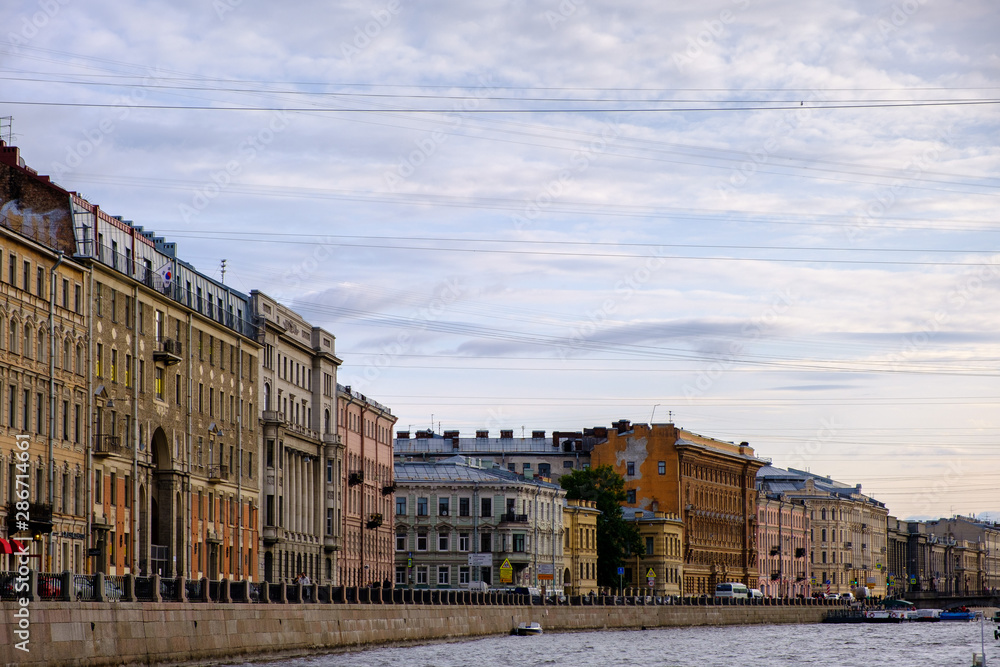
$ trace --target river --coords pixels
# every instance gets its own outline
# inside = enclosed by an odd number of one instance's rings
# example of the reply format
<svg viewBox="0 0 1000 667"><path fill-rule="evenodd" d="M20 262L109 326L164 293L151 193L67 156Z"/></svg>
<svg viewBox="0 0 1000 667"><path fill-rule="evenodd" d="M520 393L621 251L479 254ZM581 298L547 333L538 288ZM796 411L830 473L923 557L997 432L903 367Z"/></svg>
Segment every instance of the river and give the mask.
<svg viewBox="0 0 1000 667"><path fill-rule="evenodd" d="M966 667L971 664L973 651L980 652L980 623L943 623L766 625L680 628L657 628L648 630L565 633L551 633L533 637L500 636L450 643L376 649L262 663L267 667L547 667L684 666L728 665L773 667L795 665L842 667ZM987 664L1000 667L1000 643L993 638L994 624L984 624Z"/></svg>

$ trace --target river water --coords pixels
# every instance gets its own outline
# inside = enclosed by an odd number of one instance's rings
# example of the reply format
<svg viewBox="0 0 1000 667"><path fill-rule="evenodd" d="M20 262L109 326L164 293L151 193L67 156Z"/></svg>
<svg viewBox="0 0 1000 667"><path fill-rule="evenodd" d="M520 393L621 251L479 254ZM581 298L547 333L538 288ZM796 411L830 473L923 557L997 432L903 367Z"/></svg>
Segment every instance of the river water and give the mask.
<svg viewBox="0 0 1000 667"><path fill-rule="evenodd" d="M531 637L501 636L451 643L375 649L264 663L269 667L525 667L705 666L709 665L767 667L798 665L842 667L967 667L972 664L972 652L980 652L980 623L941 622L937 623L769 625L650 629L646 630L554 633ZM993 638L994 625L988 622L984 625L987 665L1000 666L1000 643Z"/></svg>

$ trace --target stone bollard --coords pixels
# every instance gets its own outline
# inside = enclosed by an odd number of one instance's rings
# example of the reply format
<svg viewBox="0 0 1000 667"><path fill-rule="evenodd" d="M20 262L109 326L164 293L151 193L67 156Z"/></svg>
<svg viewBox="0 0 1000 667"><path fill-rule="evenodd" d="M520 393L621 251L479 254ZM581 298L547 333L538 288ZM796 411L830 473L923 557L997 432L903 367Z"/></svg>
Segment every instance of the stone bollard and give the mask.
<svg viewBox="0 0 1000 667"><path fill-rule="evenodd" d="M105 581L103 572L97 572L94 578L94 600L98 602L105 602ZM35 593L37 586L37 576L32 582L32 593Z"/></svg>
<svg viewBox="0 0 1000 667"><path fill-rule="evenodd" d="M230 592L230 579L222 579L219 584L219 596L218 602L223 603L232 603Z"/></svg>
<svg viewBox="0 0 1000 667"><path fill-rule="evenodd" d="M188 600L186 585L186 578L182 576L176 578L177 596L177 601L184 602L188 602ZM202 591L205 592L205 584L203 581L202 586ZM200 601L204 598L200 597L196 601Z"/></svg>
<svg viewBox="0 0 1000 667"><path fill-rule="evenodd" d="M123 579L124 590L122 591L121 602L135 602L135 576L132 574L127 574Z"/></svg>
<svg viewBox="0 0 1000 667"><path fill-rule="evenodd" d="M287 583L282 582L277 585L277 590L275 591L277 594L277 598L271 597L271 601L286 604L287 604Z"/></svg>
<svg viewBox="0 0 1000 667"><path fill-rule="evenodd" d="M60 600L65 601L73 601L73 574L68 571L64 571L61 576Z"/></svg>
<svg viewBox="0 0 1000 667"><path fill-rule="evenodd" d="M152 580L153 596L152 594L153 600L151 601L158 603L162 602L160 574L153 574L151 578Z"/></svg>
<svg viewBox="0 0 1000 667"><path fill-rule="evenodd" d="M270 583L266 581L261 581L259 588L259 603L265 604L270 603Z"/></svg>

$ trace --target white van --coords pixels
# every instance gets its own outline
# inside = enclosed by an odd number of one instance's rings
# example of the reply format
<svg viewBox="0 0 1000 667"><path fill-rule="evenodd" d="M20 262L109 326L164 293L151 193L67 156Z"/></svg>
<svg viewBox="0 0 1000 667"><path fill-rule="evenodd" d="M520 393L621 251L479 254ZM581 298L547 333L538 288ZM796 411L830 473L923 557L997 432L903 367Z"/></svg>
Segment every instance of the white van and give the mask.
<svg viewBox="0 0 1000 667"><path fill-rule="evenodd" d="M715 597L722 598L740 598L747 599L749 595L748 589L744 584L735 582L718 583L715 593Z"/></svg>
<svg viewBox="0 0 1000 667"><path fill-rule="evenodd" d="M749 590L749 597L753 599L756 598L762 599L764 597L762 591L759 589L753 588Z"/></svg>

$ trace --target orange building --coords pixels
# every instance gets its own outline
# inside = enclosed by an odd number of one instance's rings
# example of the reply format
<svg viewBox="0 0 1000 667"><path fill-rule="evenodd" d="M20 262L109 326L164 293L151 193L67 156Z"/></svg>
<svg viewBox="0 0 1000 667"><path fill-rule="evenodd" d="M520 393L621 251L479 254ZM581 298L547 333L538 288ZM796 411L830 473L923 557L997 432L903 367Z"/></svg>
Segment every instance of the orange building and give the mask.
<svg viewBox="0 0 1000 667"><path fill-rule="evenodd" d="M683 595L713 594L717 582L738 581L757 588L758 577L756 472L768 461L757 458L748 443L735 444L706 437L677 428L674 424L633 425L623 420L614 423L605 440L595 445L591 455L591 465L610 465L624 477L628 506L654 512L670 512L682 517L684 526L683 575Z"/></svg>

